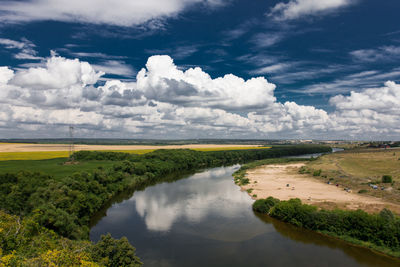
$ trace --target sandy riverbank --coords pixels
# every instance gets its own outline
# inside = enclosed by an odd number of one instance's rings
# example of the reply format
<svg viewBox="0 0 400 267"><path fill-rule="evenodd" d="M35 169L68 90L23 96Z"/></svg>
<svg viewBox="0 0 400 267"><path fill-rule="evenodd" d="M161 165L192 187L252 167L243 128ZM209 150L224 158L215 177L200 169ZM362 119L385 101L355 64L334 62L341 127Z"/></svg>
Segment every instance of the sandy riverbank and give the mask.
<svg viewBox="0 0 400 267"><path fill-rule="evenodd" d="M400 205L387 202L377 198L361 195L356 192L346 192L344 188L333 185L329 185L309 176L306 174L299 174L298 169L305 163L291 163L293 164L271 165L266 165L252 169L247 171L247 176L251 183L242 187L244 190L253 189L250 195L257 195L256 199L265 198L271 196L283 200L287 200L293 198L299 198L305 203L310 204L329 209L335 208L350 209L362 209L368 212L378 212L385 207L390 209L394 212L400 214Z"/></svg>
<svg viewBox="0 0 400 267"><path fill-rule="evenodd" d="M75 145L74 147L75 151L88 150L141 150L168 149L201 149L224 148L247 148L258 147L258 145L247 145L225 144L192 144L190 145L175 145L157 146L135 145ZM0 146L0 152L28 152L51 151L69 151L69 144L35 144L13 143L2 143Z"/></svg>

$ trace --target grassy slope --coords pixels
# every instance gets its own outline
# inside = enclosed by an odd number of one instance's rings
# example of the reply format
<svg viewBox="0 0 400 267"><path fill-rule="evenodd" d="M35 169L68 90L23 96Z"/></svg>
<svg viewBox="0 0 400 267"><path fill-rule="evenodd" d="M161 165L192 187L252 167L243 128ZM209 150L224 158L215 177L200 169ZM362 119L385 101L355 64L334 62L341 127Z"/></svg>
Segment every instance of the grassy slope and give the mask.
<svg viewBox="0 0 400 267"><path fill-rule="evenodd" d="M52 175L56 178L60 178L65 177L74 173L84 171L91 172L99 167L101 167L105 169L110 167L116 162L110 161L88 161L82 162L78 164L68 165L63 165L67 158L56 158L58 159L36 160L24 160L4 161L0 161L0 173L13 173L18 172L22 170L34 172L41 172Z"/></svg>
<svg viewBox="0 0 400 267"><path fill-rule="evenodd" d="M378 197L382 197L389 201L400 202L400 149L390 150L370 149L372 150L363 150L351 151L326 155L314 161L308 163L307 167L311 169L310 173L321 168L322 172L320 178L324 180L333 179L334 182L353 189L356 192L362 189L367 190L367 194ZM381 184L382 175L392 175L394 184ZM367 185L370 183L377 183L378 186L384 186L390 190L373 190Z"/></svg>

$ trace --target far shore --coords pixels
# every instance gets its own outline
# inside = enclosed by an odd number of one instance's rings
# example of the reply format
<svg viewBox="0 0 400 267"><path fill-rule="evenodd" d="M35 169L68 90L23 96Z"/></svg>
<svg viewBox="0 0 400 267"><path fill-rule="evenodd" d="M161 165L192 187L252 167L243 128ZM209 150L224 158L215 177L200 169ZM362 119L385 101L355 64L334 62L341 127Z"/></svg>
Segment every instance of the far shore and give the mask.
<svg viewBox="0 0 400 267"><path fill-rule="evenodd" d="M304 203L313 205L327 209L332 209L336 208L354 210L361 209L371 213L375 213L380 212L383 208L387 208L400 215L400 205L392 203L373 197L360 195L356 192L346 192L343 187L330 184L324 183L312 177L308 174L299 174L298 169L306 164L302 163L291 163L289 164L282 164L264 165L247 171L247 177L251 183L242 187L242 189L247 191L254 199L259 199L266 198L270 196L283 200L287 200L293 198L298 198Z"/></svg>
<svg viewBox="0 0 400 267"><path fill-rule="evenodd" d="M188 145L167 145L163 146L141 145L74 145L74 150L79 151L86 150L84 151L95 150L111 150L115 151L124 150L144 150L167 149L209 149L236 148L240 149L251 148L259 147L259 145L252 145L230 144L190 144ZM37 144L15 143L2 143L0 146L0 152L34 152L57 151L68 151L70 144Z"/></svg>

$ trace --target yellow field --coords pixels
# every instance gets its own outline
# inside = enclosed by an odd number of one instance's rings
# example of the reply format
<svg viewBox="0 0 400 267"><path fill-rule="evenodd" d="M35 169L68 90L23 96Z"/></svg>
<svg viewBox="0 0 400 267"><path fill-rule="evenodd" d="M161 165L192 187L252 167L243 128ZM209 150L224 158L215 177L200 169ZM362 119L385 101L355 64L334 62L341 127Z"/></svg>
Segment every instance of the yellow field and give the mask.
<svg viewBox="0 0 400 267"><path fill-rule="evenodd" d="M63 158L68 157L68 151L44 151L42 152L0 152L0 161L15 160L39 160L57 158Z"/></svg>
<svg viewBox="0 0 400 267"><path fill-rule="evenodd" d="M33 152L0 152L0 161L15 160L40 160L58 158L64 158L68 157L68 151L35 151ZM271 147L217 147L215 148L193 148L193 150L200 151L219 151L234 150L257 149L267 149ZM155 149L140 149L136 150L104 150L102 151L116 152L120 152L138 154L142 154L149 153L155 151Z"/></svg>
<svg viewBox="0 0 400 267"><path fill-rule="evenodd" d="M366 193L377 197L381 197L398 202L400 202L400 149L381 150L381 149L371 149L367 150L360 150L326 155L314 161L307 164L311 174L316 170L322 170L320 178L328 181L329 179L333 182L350 188L357 192L363 189L367 191ZM393 184L382 184L381 179L383 175L391 175L394 182ZM378 184L379 190L370 189L370 183Z"/></svg>

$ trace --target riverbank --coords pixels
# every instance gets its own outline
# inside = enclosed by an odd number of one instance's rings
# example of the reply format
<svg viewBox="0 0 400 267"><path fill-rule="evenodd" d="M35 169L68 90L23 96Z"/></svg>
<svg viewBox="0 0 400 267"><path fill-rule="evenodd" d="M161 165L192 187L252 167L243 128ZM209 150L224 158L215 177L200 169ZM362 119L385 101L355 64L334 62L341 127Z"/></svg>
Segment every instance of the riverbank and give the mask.
<svg viewBox="0 0 400 267"><path fill-rule="evenodd" d="M400 205L396 204L374 197L361 195L356 192L349 191L345 191L344 188L335 184L328 184L318 179L311 177L310 174L299 174L300 167L306 166L304 162L297 162L295 163L289 163L266 165L248 170L246 178L249 179L249 184L241 185L242 189L248 192L250 196L255 199L262 199L270 196L282 200L288 200L294 198L298 198L304 203L317 206L326 209L341 209L354 210L361 209L370 213L379 213L383 208L387 208L400 215Z"/></svg>

